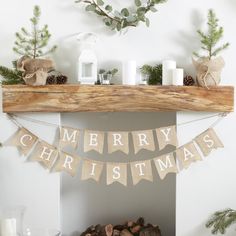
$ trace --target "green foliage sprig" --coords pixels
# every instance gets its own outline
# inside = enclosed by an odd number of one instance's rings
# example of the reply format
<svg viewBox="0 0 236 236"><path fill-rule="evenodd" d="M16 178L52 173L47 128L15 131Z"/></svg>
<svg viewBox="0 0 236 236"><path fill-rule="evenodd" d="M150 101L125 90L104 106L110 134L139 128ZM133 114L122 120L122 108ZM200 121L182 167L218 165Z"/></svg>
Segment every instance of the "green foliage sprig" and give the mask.
<svg viewBox="0 0 236 236"><path fill-rule="evenodd" d="M236 223L236 211L232 209L227 209L225 210L216 212L210 219L206 224L206 227L209 228L213 228L212 230L212 234L216 234L221 233L219 234L224 234L226 233L226 229L230 227L231 225Z"/></svg>
<svg viewBox="0 0 236 236"><path fill-rule="evenodd" d="M115 9L114 10L112 5L107 4L106 5L104 0L77 0L74 2L79 3L83 2L83 3L87 4L86 8L86 11L90 11L102 17L104 22L106 26L110 27L111 30L115 30L120 31L125 28L130 27L134 27L138 26L139 22L145 22L149 28L150 22L146 15L149 12L155 12L158 10L154 7L157 5L165 2L168 0L148 0L143 3L142 0L134 0L135 2L135 7L134 11L130 11L128 8L124 8L119 11Z"/></svg>
<svg viewBox="0 0 236 236"><path fill-rule="evenodd" d="M154 66L147 65L143 65L140 69L141 73L147 75L148 77L148 84L151 85L157 85L162 83L162 66L163 65L159 64Z"/></svg>
<svg viewBox="0 0 236 236"><path fill-rule="evenodd" d="M208 13L208 24L207 22L208 28L208 32L205 34L203 31L199 30L197 32L200 38L202 46L201 49L202 49L207 52L207 56L203 56L206 57L208 57L210 59L213 57L217 56L218 54L224 50L229 47L230 44L228 43L223 44L222 46L216 47L216 46L222 38L224 33L223 27L220 27L218 24L219 20L216 16L215 12L211 9L210 9ZM202 57L196 52L193 53L193 54L198 57Z"/></svg>
<svg viewBox="0 0 236 236"><path fill-rule="evenodd" d="M16 61L13 61L13 69L10 69L6 67L2 66L0 66L0 75L1 77L2 75L3 79L1 82L1 84L6 85L20 84L24 84L23 76L21 71L17 70L16 65Z"/></svg>
<svg viewBox="0 0 236 236"><path fill-rule="evenodd" d="M55 51L57 47L58 46L54 46L50 49L45 51L43 49L47 46L49 41L51 37L51 35L48 30L48 26L46 25L41 29L39 28L39 24L41 13L40 7L39 6L35 6L33 12L33 16L30 20L32 25L32 29L31 32L22 27L20 32L15 33L16 37L15 46L13 49L17 54L24 56L28 56L32 58L35 58L44 56Z"/></svg>
<svg viewBox="0 0 236 236"><path fill-rule="evenodd" d="M114 69L106 71L105 69L101 69L99 70L99 74L110 75L114 76L118 71L118 69L114 68Z"/></svg>

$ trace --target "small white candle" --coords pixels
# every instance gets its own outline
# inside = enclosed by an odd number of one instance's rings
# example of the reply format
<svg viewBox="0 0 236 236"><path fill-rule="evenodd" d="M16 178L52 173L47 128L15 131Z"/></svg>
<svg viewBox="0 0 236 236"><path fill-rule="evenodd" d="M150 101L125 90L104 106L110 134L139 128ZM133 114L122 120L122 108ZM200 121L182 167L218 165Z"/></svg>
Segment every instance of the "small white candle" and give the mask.
<svg viewBox="0 0 236 236"><path fill-rule="evenodd" d="M1 220L1 236L15 236L17 235L16 224L16 219L14 218L10 218L12 219L5 219Z"/></svg>
<svg viewBox="0 0 236 236"><path fill-rule="evenodd" d="M172 84L175 85L183 86L184 74L184 70L179 68L177 69L173 69L172 72Z"/></svg>
<svg viewBox="0 0 236 236"><path fill-rule="evenodd" d="M172 83L172 70L175 69L176 69L176 62L172 60L165 60L164 62L163 60L162 67L162 85L171 85Z"/></svg>
<svg viewBox="0 0 236 236"><path fill-rule="evenodd" d="M123 61L122 76L122 83L125 85L136 85L136 72L137 68L136 61L132 60L124 62Z"/></svg>

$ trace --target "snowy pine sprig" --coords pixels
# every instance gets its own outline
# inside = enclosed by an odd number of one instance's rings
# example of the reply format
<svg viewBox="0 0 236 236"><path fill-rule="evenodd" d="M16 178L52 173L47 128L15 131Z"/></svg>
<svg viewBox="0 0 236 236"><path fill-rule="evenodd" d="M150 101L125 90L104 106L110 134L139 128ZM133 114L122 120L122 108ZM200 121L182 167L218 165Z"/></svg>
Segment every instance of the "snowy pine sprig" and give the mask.
<svg viewBox="0 0 236 236"><path fill-rule="evenodd" d="M208 28L208 30L205 34L203 31L199 30L197 32L200 38L202 46L201 45L201 50L206 51L206 55L202 56L198 53L196 52L192 53L197 57L206 57L210 59L213 57L216 57L219 53L228 48L230 44L227 42L220 46L217 46L220 41L223 37L224 33L224 28L218 25L219 20L216 16L215 12L211 9L210 9L208 13L208 24L207 22Z"/></svg>
<svg viewBox="0 0 236 236"><path fill-rule="evenodd" d="M55 51L57 47L58 46L53 46L53 47L49 49L44 49L46 48L51 37L51 34L49 33L48 26L44 25L42 29L39 28L39 24L41 13L40 7L39 6L35 6L33 12L33 16L30 20L32 25L32 29L30 30L25 29L27 28L22 27L20 31L15 34L16 38L15 45L13 49L16 53L22 56L28 56L32 58L35 58L44 56Z"/></svg>

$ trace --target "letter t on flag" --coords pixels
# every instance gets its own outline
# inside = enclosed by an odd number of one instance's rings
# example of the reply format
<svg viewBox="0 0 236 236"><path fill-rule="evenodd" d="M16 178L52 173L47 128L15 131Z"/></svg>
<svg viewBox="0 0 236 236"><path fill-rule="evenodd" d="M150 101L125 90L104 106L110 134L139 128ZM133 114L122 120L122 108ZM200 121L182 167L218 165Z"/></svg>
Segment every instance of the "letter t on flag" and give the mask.
<svg viewBox="0 0 236 236"><path fill-rule="evenodd" d="M130 163L131 167L132 176L133 180L133 184L135 185L137 184L143 179L147 180L152 182L153 180L152 170L151 161L149 160L145 161L135 162Z"/></svg>

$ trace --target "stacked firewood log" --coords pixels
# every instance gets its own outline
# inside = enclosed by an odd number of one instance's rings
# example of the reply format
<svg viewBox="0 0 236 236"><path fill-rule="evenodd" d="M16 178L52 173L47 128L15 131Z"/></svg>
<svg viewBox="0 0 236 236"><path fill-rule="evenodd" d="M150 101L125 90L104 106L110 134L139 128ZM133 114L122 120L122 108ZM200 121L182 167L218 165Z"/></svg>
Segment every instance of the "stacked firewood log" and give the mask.
<svg viewBox="0 0 236 236"><path fill-rule="evenodd" d="M145 223L144 218L140 217L136 222L132 221L128 221L121 225L117 225L113 226L112 224L105 225L101 225L99 224L95 226L93 225L89 227L86 231L81 234L81 236L161 236L161 232L158 226L157 225L153 225L149 223L145 225Z"/></svg>

